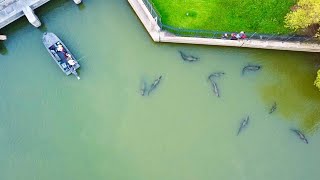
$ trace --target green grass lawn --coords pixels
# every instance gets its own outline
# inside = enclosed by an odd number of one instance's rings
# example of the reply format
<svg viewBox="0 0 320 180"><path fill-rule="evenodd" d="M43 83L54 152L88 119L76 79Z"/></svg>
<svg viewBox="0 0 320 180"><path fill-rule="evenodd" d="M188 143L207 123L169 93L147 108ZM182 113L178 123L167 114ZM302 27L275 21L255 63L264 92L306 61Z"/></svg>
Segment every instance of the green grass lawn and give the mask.
<svg viewBox="0 0 320 180"><path fill-rule="evenodd" d="M160 14L162 19L162 23L171 26L181 28L192 29L211 30L220 31L237 32L241 31L250 32L266 33L271 34L278 33L285 34L290 32L290 30L284 27L284 16L290 11L290 7L294 4L296 0L148 0L154 3L155 7Z"/></svg>

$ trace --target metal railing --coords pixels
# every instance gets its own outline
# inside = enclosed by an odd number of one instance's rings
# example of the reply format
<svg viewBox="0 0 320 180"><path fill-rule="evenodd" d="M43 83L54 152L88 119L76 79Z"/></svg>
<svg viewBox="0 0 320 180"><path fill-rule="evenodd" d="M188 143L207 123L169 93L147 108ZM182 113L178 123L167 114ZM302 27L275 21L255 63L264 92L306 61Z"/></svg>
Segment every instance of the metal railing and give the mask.
<svg viewBox="0 0 320 180"><path fill-rule="evenodd" d="M162 23L162 19L160 14L156 9L153 3L148 0L142 0L147 8L154 19L156 19L157 23L161 30L164 30L169 32L177 36L192 37L199 37L208 38L221 39L224 34L227 33L230 37L231 33L236 33L234 32L224 32L220 31L208 30L188 29L175 27L168 25ZM247 40L252 39L268 41L272 41L291 42L299 42L312 43L316 43L320 44L320 41L317 39L309 36L305 36L294 34L281 34L277 33L271 34L262 34L254 32L253 33L249 32L246 32L247 38Z"/></svg>
<svg viewBox="0 0 320 180"><path fill-rule="evenodd" d="M161 21L161 17L159 12L155 9L153 3L152 3L148 0L142 0L147 8L154 19L156 19L157 23L160 28L161 29L162 29L162 25L163 25Z"/></svg>

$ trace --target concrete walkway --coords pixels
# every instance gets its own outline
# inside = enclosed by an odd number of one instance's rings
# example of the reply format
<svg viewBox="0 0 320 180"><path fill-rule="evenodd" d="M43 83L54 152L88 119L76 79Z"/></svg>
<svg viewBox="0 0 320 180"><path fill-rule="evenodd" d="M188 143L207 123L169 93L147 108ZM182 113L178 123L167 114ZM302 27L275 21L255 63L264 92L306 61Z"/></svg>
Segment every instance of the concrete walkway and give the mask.
<svg viewBox="0 0 320 180"><path fill-rule="evenodd" d="M30 23L36 27L42 26L41 25L41 23L37 16L35 15L33 10L37 8L50 1L51 0L0 0L0 29L4 27L12 22L25 15ZM83 1L79 0L72 0L77 4L79 4Z"/></svg>
<svg viewBox="0 0 320 180"><path fill-rule="evenodd" d="M294 42L269 41L257 40L227 40L206 38L184 37L180 37L161 30L156 21L152 16L145 5L142 0L127 0L137 15L151 37L155 42L181 43L190 44L212 45L219 46L228 46L237 47L256 48L266 49L283 50L295 51L314 52L320 52L320 44L313 44Z"/></svg>
<svg viewBox="0 0 320 180"><path fill-rule="evenodd" d="M49 1L50 0L2 0L2 2L0 5L0 29L4 27L12 22L25 15L26 15L30 23L31 23L38 28L41 24L39 20L35 14L34 15L33 10L39 7L45 3Z"/></svg>

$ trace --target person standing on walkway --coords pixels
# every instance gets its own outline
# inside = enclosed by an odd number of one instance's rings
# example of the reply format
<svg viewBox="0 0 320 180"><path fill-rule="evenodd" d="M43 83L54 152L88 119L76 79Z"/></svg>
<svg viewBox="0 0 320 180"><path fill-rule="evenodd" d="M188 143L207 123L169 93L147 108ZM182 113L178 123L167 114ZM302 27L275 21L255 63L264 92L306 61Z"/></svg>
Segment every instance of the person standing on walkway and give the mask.
<svg viewBox="0 0 320 180"><path fill-rule="evenodd" d="M237 40L239 38L237 38L235 33L232 33L231 36L231 40Z"/></svg>
<svg viewBox="0 0 320 180"><path fill-rule="evenodd" d="M227 39L228 38L228 34L226 33L222 35L222 39Z"/></svg>

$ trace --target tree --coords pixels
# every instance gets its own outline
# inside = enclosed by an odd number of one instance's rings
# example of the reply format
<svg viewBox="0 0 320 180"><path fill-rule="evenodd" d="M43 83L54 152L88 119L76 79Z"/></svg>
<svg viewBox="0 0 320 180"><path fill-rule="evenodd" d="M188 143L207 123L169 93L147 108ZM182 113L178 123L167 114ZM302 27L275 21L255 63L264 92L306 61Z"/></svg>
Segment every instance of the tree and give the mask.
<svg viewBox="0 0 320 180"><path fill-rule="evenodd" d="M318 70L316 79L314 83L315 86L319 88L320 91L320 70Z"/></svg>
<svg viewBox="0 0 320 180"><path fill-rule="evenodd" d="M315 36L320 38L320 30L319 24L320 26L320 0L298 0L298 4L293 7L291 12L290 12L286 15L285 20L286 27L287 27L294 30L295 31L305 29L313 25L318 25L316 26L318 29Z"/></svg>

